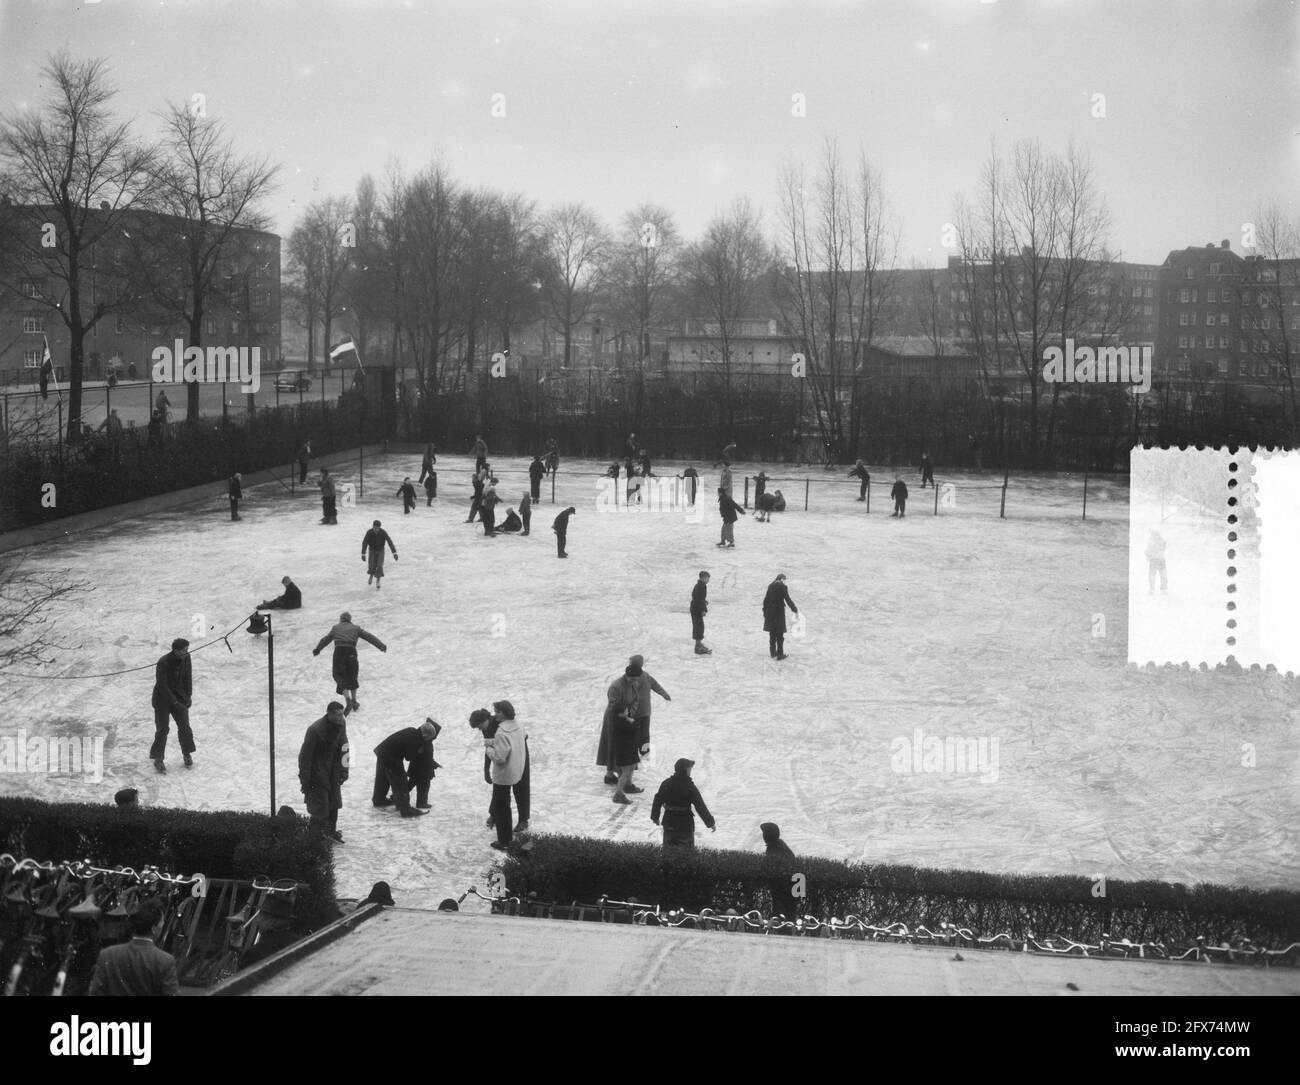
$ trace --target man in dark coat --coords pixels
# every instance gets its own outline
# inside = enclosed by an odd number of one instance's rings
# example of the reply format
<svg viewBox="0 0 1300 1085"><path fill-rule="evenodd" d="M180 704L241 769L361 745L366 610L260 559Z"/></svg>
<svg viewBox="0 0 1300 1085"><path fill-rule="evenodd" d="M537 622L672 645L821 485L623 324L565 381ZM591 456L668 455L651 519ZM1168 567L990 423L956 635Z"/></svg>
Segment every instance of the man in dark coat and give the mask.
<svg viewBox="0 0 1300 1085"><path fill-rule="evenodd" d="M482 495L480 516L483 524L485 537L496 534L495 517L495 509L501 500L495 489L498 479L491 478Z"/></svg>
<svg viewBox="0 0 1300 1085"><path fill-rule="evenodd" d="M683 475L686 503L688 507L693 507L696 499L698 483L698 473L694 468L689 466L684 470Z"/></svg>
<svg viewBox="0 0 1300 1085"><path fill-rule="evenodd" d="M773 913L790 918L799 913L799 898L794 895L794 884L790 876L797 872L794 868L795 856L789 846L781 839L779 825L769 822L759 825L766 847L766 860L771 873L769 888L773 902Z"/></svg>
<svg viewBox="0 0 1300 1085"><path fill-rule="evenodd" d="M784 637L786 630L785 609L787 605L793 613L798 613L798 609L791 599L785 582L786 578L784 574L778 574L775 580L768 586L762 605L764 621L764 630L769 633L769 648L770 656L781 661L787 658L784 652Z"/></svg>
<svg viewBox="0 0 1300 1085"><path fill-rule="evenodd" d="M556 441L553 438L548 440L547 447L543 459L544 466L548 474L554 475L558 468L559 459Z"/></svg>
<svg viewBox="0 0 1300 1085"><path fill-rule="evenodd" d="M636 711L639 694L637 676L633 674L634 667L630 663L622 675L611 684L607 692L607 704L603 718L596 762L606 768L605 783L618 785L612 801L621 804L630 804L627 793L638 793L644 790L631 785L632 773L639 760L637 737Z"/></svg>
<svg viewBox="0 0 1300 1085"><path fill-rule="evenodd" d="M522 497L519 506L519 513L522 525L522 535L527 537L530 533L530 528L532 508L532 500L526 492Z"/></svg>
<svg viewBox="0 0 1300 1085"><path fill-rule="evenodd" d="M557 537L557 557L562 558L567 558L566 546L568 522L572 515L576 514L576 509L570 506L557 516L553 524L553 529Z"/></svg>
<svg viewBox="0 0 1300 1085"><path fill-rule="evenodd" d="M368 561L368 584L375 583L378 591L381 587L384 570L385 544L391 551L395 561L399 560L392 539L383 528L380 520L374 520L371 529L363 536L361 555L364 561Z"/></svg>
<svg viewBox="0 0 1300 1085"><path fill-rule="evenodd" d="M921 485L924 489L928 483L934 489L933 465L928 452L923 452L921 459Z"/></svg>
<svg viewBox="0 0 1300 1085"><path fill-rule="evenodd" d="M403 818L423 816L425 810L412 808L409 797L408 762L414 770L436 738L441 727L428 718L419 728L409 727L390 734L373 749L377 759L372 801L374 807L386 807L395 805Z"/></svg>
<svg viewBox="0 0 1300 1085"><path fill-rule="evenodd" d="M288 575L281 579L285 590L282 595L272 600L263 602L258 605L257 610L270 609L300 609L302 605L302 598L300 590Z"/></svg>
<svg viewBox="0 0 1300 1085"><path fill-rule="evenodd" d="M707 571L701 571L692 591L690 607L690 612L692 623L692 636L695 642L695 653L703 655L711 654L711 649L705 647L702 642L704 637L704 618L708 608L707 599L707 591L710 575Z"/></svg>
<svg viewBox="0 0 1300 1085"><path fill-rule="evenodd" d="M396 493L396 496L402 497L404 515L408 515L414 509L417 500L415 488L408 475Z"/></svg>
<svg viewBox="0 0 1300 1085"><path fill-rule="evenodd" d="M337 827L338 812L342 805L341 788L349 776L349 748L345 722L344 706L337 702L329 702L326 715L309 726L299 753L299 779L311 824L336 841L342 843L343 838Z"/></svg>
<svg viewBox="0 0 1300 1085"><path fill-rule="evenodd" d="M323 516L320 524L337 525L337 520L335 484L328 469L323 467L321 471L319 484L322 496Z"/></svg>
<svg viewBox="0 0 1300 1085"><path fill-rule="evenodd" d="M848 477L856 477L860 479L860 492L858 501L865 501L870 480L869 472L863 460L859 458L856 462L855 467L848 472Z"/></svg>
<svg viewBox="0 0 1300 1085"><path fill-rule="evenodd" d="M387 648L384 643L352 622L350 612L342 612L340 619L318 643L312 654L316 657L331 641L335 645L331 671L336 682L336 692L346 696L350 710L354 711L360 708L355 694L359 686L359 662L357 656L357 645L359 640L365 640L386 653Z"/></svg>
<svg viewBox="0 0 1300 1085"><path fill-rule="evenodd" d="M433 443L429 442L426 447L422 460L421 474L418 479L418 484L423 484L427 476L434 474L434 465L436 462L436 456Z"/></svg>
<svg viewBox="0 0 1300 1085"><path fill-rule="evenodd" d="M676 762L673 775L662 782L655 796L651 813L651 820L658 826L662 813L663 847L678 846L694 848L695 825L693 811L697 811L710 831L716 831L716 821L710 813L690 775L695 762L683 757Z"/></svg>
<svg viewBox="0 0 1300 1085"><path fill-rule="evenodd" d="M305 484L307 478L309 462L311 457L311 447L310 440L306 440L297 452L297 459L300 471L299 484Z"/></svg>
<svg viewBox="0 0 1300 1085"><path fill-rule="evenodd" d="M238 515L238 505L243 495L241 474L237 471L228 481L228 491L232 521L238 521L242 518Z"/></svg>
<svg viewBox="0 0 1300 1085"><path fill-rule="evenodd" d="M719 487L718 492L719 509L722 520L722 532L718 547L734 547L734 526L738 516L744 514L744 509L730 495L724 488Z"/></svg>
<svg viewBox="0 0 1300 1085"><path fill-rule="evenodd" d="M545 468L539 455L535 455L532 462L528 469L532 501L540 501L540 486L542 478L545 472Z"/></svg>
<svg viewBox="0 0 1300 1085"><path fill-rule="evenodd" d="M484 490L487 483L488 475L485 468L477 468L472 479L473 494L470 511L466 523L471 523L478 519L481 509Z"/></svg>
<svg viewBox="0 0 1300 1085"><path fill-rule="evenodd" d="M895 511L891 516L901 518L905 516L905 506L908 495L908 490L905 483L900 476L897 476L890 495L895 503Z"/></svg>
<svg viewBox="0 0 1300 1085"><path fill-rule="evenodd" d="M89 996L179 996L179 988L176 959L157 946L153 939L161 932L166 917L161 903L156 899L144 899L128 916L127 921L132 937L128 943L107 946L101 950L95 964L88 992Z"/></svg>
<svg viewBox="0 0 1300 1085"><path fill-rule="evenodd" d="M159 660L156 666L156 679L151 701L155 719L155 736L149 755L157 772L166 773L164 758L169 731L169 721L174 718L186 768L193 766L192 754L196 748L189 720L189 711L192 701L192 667L188 652L189 642L181 637L172 642L171 650Z"/></svg>
<svg viewBox="0 0 1300 1085"><path fill-rule="evenodd" d="M424 487L426 491L426 507L431 507L433 501L437 495L437 471L430 471L424 480Z"/></svg>

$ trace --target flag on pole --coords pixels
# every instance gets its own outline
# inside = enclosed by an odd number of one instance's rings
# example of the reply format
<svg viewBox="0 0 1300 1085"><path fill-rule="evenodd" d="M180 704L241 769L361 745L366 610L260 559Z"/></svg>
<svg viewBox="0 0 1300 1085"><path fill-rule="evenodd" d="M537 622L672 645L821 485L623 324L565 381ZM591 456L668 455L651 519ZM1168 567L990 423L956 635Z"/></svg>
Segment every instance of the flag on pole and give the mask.
<svg viewBox="0 0 1300 1085"><path fill-rule="evenodd" d="M43 352L40 370L39 385L42 398L47 400L49 382L53 379L56 393L61 397L61 393L53 370L52 355L47 336L43 335Z"/></svg>
<svg viewBox="0 0 1300 1085"><path fill-rule="evenodd" d="M358 369L364 373L364 368L358 351L353 340L349 338L334 347L330 350L330 356L331 360L336 360L341 356L350 353L356 354Z"/></svg>

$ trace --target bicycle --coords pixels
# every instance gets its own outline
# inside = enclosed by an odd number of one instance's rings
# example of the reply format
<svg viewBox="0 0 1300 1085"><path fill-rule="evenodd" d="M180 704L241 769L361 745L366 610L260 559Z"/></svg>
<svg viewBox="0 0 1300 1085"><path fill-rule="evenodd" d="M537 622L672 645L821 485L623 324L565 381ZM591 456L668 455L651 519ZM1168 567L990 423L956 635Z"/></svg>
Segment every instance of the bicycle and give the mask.
<svg viewBox="0 0 1300 1085"><path fill-rule="evenodd" d="M298 882L286 878L274 882L260 876L253 881L250 894L242 908L225 919L226 929L214 968L215 978L219 982L239 972L244 956L257 944L264 912L282 912L286 906L290 913L296 900ZM278 900L284 899L285 903L268 908L268 902L273 899Z"/></svg>

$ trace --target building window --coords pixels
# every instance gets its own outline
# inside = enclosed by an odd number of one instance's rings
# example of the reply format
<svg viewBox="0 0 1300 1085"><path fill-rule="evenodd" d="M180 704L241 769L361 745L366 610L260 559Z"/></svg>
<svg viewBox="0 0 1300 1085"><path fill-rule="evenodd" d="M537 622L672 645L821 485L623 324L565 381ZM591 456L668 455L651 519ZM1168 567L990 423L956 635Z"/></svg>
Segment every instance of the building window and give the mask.
<svg viewBox="0 0 1300 1085"><path fill-rule="evenodd" d="M1211 326L1211 327L1216 325L1216 314L1212 312L1207 314L1206 322L1207 326Z"/></svg>
<svg viewBox="0 0 1300 1085"><path fill-rule="evenodd" d="M1190 363L1186 357L1183 357L1177 360L1177 371L1181 373L1187 373L1190 367Z"/></svg>
<svg viewBox="0 0 1300 1085"><path fill-rule="evenodd" d="M215 335L217 330L217 326L215 318L211 317L205 318L205 334L210 335Z"/></svg>
<svg viewBox="0 0 1300 1085"><path fill-rule="evenodd" d="M1153 289L1150 285L1144 286L1144 298L1153 298Z"/></svg>
<svg viewBox="0 0 1300 1085"><path fill-rule="evenodd" d="M1217 291L1211 288L1207 292L1207 302L1212 303L1212 304L1217 302Z"/></svg>
<svg viewBox="0 0 1300 1085"><path fill-rule="evenodd" d="M1211 262L1209 265L1209 276L1213 278L1218 278L1220 265L1216 262Z"/></svg>
<svg viewBox="0 0 1300 1085"><path fill-rule="evenodd" d="M1179 292L1179 302L1185 304L1189 303L1191 300L1191 291L1187 288L1182 288Z"/></svg>
<svg viewBox="0 0 1300 1085"><path fill-rule="evenodd" d="M125 334L126 326L125 318L120 314L115 317L115 330L118 335Z"/></svg>
<svg viewBox="0 0 1300 1085"><path fill-rule="evenodd" d="M1185 311L1178 314L1178 322L1180 326L1186 326L1188 322L1188 315Z"/></svg>
<svg viewBox="0 0 1300 1085"><path fill-rule="evenodd" d="M26 350L23 355L25 368L32 369L38 368L42 361L43 350Z"/></svg>
<svg viewBox="0 0 1300 1085"><path fill-rule="evenodd" d="M1185 268L1184 275L1184 279L1189 281L1195 278L1194 268L1190 266Z"/></svg>
<svg viewBox="0 0 1300 1085"><path fill-rule="evenodd" d="M253 328L254 335L260 336L265 333L265 325L259 321L254 323Z"/></svg>
<svg viewBox="0 0 1300 1085"><path fill-rule="evenodd" d="M1228 372L1228 360L1222 357L1218 362L1218 371L1220 375L1226 376Z"/></svg>
<svg viewBox="0 0 1300 1085"><path fill-rule="evenodd" d="M1188 338L1187 336L1180 336L1178 340L1178 344L1180 349L1188 349L1189 345Z"/></svg>
<svg viewBox="0 0 1300 1085"><path fill-rule="evenodd" d="M1220 322L1222 326L1230 326L1230 317L1229 313L1225 311L1220 311Z"/></svg>
<svg viewBox="0 0 1300 1085"><path fill-rule="evenodd" d="M32 298L37 298L41 296L40 283L38 280L31 279L21 280L20 287L20 292L23 297Z"/></svg>
<svg viewBox="0 0 1300 1085"><path fill-rule="evenodd" d="M230 330L232 335L238 334L240 330L240 323L238 318L231 317Z"/></svg>
<svg viewBox="0 0 1300 1085"><path fill-rule="evenodd" d="M1261 327L1265 330L1269 330L1271 326L1271 319L1269 316L1265 315L1262 319Z"/></svg>
<svg viewBox="0 0 1300 1085"><path fill-rule="evenodd" d="M45 332L45 326L43 317L35 315L28 315L23 318L23 332L30 334L38 334Z"/></svg>

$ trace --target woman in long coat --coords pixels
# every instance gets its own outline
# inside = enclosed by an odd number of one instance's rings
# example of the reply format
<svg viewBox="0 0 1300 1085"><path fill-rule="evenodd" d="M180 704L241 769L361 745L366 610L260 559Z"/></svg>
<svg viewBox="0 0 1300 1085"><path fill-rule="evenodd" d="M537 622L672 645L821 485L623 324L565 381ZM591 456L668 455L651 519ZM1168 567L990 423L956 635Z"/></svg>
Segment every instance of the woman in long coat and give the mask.
<svg viewBox="0 0 1300 1085"><path fill-rule="evenodd" d="M778 574L775 580L768 586L762 606L764 621L764 630L769 633L769 648L770 656L779 660L786 658L783 647L784 637L786 631L785 606L795 613L799 613L797 607L793 602L786 587L784 574Z"/></svg>
<svg viewBox="0 0 1300 1085"><path fill-rule="evenodd" d="M611 684L607 692L607 705L603 716L597 754L597 764L606 768L605 784L619 784L618 768L624 764L631 766L639 762L635 728L619 727L618 722L621 717L634 718L638 698L638 689L636 681L625 672Z"/></svg>

